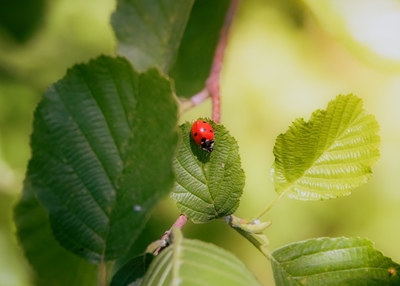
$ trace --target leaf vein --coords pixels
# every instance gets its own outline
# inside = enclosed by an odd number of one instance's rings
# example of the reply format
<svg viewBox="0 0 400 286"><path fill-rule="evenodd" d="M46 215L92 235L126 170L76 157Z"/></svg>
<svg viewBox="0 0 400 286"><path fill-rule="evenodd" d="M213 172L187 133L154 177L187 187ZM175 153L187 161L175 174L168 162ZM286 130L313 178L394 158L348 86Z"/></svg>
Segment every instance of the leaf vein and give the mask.
<svg viewBox="0 0 400 286"><path fill-rule="evenodd" d="M86 185L82 178L74 167L73 165L70 165L74 172L80 180L85 188L84 188L87 192L92 198L94 202L96 202L99 207L102 211L105 216L109 219L109 217L105 209L104 210L102 206L100 203ZM63 100L58 91L55 84L55 92L57 93L58 97L68 111L82 135L83 135L88 143L89 143L87 137L81 128L73 114ZM110 179L106 170L103 164L103 163L98 156L91 145L92 144L86 144L91 147L90 148L90 149L95 156L94 156L99 162L108 178Z"/></svg>

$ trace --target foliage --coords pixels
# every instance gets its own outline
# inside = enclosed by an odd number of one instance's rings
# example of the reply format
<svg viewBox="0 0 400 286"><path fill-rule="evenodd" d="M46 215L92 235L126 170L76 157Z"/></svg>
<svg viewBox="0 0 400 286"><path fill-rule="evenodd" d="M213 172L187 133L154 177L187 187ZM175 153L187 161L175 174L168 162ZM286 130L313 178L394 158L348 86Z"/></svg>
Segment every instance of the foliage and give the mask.
<svg viewBox="0 0 400 286"><path fill-rule="evenodd" d="M196 240L184 239L179 230L173 229L171 234L172 238L172 245L164 250L154 261L151 265L146 274L141 285L217 285L238 285L258 286L260 285L253 275L247 269L243 263L230 253L214 245Z"/></svg>
<svg viewBox="0 0 400 286"><path fill-rule="evenodd" d="M379 126L374 117L366 114L362 107L362 100L352 95L338 96L335 100L330 102L326 110L318 110L313 113L310 120L306 122L302 119L297 119L289 128L287 132L278 136L274 149L275 162L271 171L277 193L286 193L290 197L301 200L309 200L328 199L350 194L351 190L368 181L372 174L371 165L375 163L379 157L379 149L380 138L377 134Z"/></svg>
<svg viewBox="0 0 400 286"><path fill-rule="evenodd" d="M360 238L320 238L294 243L283 247L273 252L271 262L274 272L275 281L279 285L390 285L398 285L400 281L398 273L400 269L400 265L395 263L389 258L383 256L380 252L375 249L369 240Z"/></svg>
<svg viewBox="0 0 400 286"><path fill-rule="evenodd" d="M97 266L86 261L76 256L59 245L53 235L45 209L39 203L35 197L29 180L25 180L23 195L19 202L14 209L14 218L17 229L17 235L21 245L24 249L25 255L30 263L34 268L37 274L35 278L37 285L61 286L74 285L96 285L96 276ZM69 269L68 273L64 269ZM74 272L74 276L69 274Z"/></svg>
<svg viewBox="0 0 400 286"><path fill-rule="evenodd" d="M43 21L43 16L44 16L47 4L47 1L43 0L24 0L16 2L6 1L8 2L2 1L0 4L0 26L6 33L8 37L17 42L22 43L27 41L38 28ZM22 5L25 9L20 9Z"/></svg>
<svg viewBox="0 0 400 286"><path fill-rule="evenodd" d="M171 92L170 82L153 69L141 74L135 72L127 61L121 58L100 57L86 65L79 65L70 70L64 78L49 88L35 112L34 129L31 142L33 158L29 161L27 176L33 192L48 214L53 233L58 242L68 250L93 262L112 260L123 256L140 232L152 208L161 198L167 194L173 182L171 163L177 139L175 127L177 107ZM163 117L156 116L161 112L165 113ZM154 100L158 101L157 105L153 104ZM152 140L156 136L160 140ZM157 85L157 89L150 88Z"/></svg>
<svg viewBox="0 0 400 286"><path fill-rule="evenodd" d="M171 196L175 200L180 211L195 222L202 223L218 218L224 217L232 214L238 208L244 185L244 173L240 166L240 158L238 152L238 147L235 140L222 125L217 125L211 122L215 133L215 143L214 147L215 151L208 153L199 148L190 137L191 124L188 122L181 126L181 142L176 154L173 162L175 173L175 186Z"/></svg>
<svg viewBox="0 0 400 286"><path fill-rule="evenodd" d="M142 0L120 0L110 20L117 39L117 56L101 56L70 68L65 76L47 89L35 111L31 141L31 155L24 183L23 194L13 213L20 244L37 275L37 285L105 285L109 281L114 285L260 285L254 276L238 258L220 247L197 240L184 238L179 229L173 228L167 240L159 240L160 245L168 244L157 257L147 252L133 258L110 277L113 262L125 256L137 239L155 206L170 193L181 213L197 224L220 218L251 242L270 260L277 285L398 285L400 266L374 248L369 240L362 238L321 238L292 243L270 253L264 230L272 224L261 219L284 196L300 200L323 200L347 195L372 177L372 166L379 158L379 125L373 115L367 114L361 99L354 95L340 95L330 102L325 110L315 110L308 122L297 118L286 132L278 136L273 150L275 158L271 173L277 197L250 221L233 216L239 205L245 183L238 144L226 127L205 118L215 129L215 151L206 154L190 138L191 121L178 126L178 97L189 98L201 89L208 75L228 1L176 1L162 0L155 3ZM197 35L203 31L209 33L211 41ZM211 16L206 27L202 26L205 15Z"/></svg>

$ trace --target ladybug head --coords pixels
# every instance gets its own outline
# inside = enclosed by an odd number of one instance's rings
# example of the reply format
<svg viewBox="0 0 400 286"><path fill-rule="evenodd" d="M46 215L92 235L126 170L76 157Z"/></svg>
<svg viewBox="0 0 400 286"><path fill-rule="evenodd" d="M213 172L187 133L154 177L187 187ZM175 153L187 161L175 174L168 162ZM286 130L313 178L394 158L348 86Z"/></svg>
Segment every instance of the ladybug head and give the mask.
<svg viewBox="0 0 400 286"><path fill-rule="evenodd" d="M200 145L202 149L208 152L212 152L213 151L214 141L215 140L210 140L203 138L201 140L201 145Z"/></svg>

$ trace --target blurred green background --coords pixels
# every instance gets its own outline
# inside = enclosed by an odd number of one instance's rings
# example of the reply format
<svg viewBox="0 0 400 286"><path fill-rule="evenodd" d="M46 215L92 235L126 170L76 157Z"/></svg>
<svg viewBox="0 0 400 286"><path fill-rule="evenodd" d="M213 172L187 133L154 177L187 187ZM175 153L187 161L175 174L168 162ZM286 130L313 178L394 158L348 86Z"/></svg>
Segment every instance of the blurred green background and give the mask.
<svg viewBox="0 0 400 286"><path fill-rule="evenodd" d="M369 183L354 191L351 196L328 201L314 202L300 202L284 198L264 219L273 219L273 226L266 232L271 242L269 249L273 250L288 243L314 237L360 236L370 238L383 253L400 263L400 249L397 245L400 237L400 127L400 2L396 0L362 0L332 1L306 0L302 1L246 0L240 5L232 31L222 77L222 121L239 143L242 162L246 175L246 186L240 207L236 214L240 217L251 217L263 208L275 195L269 172L274 159L272 153L276 136L284 132L295 118L303 117L307 120L315 109L326 107L327 102L339 94L353 93L363 98L366 110L375 115L380 123L382 140L381 159L374 168L375 174ZM32 273L14 236L15 229L12 220L12 208L19 197L27 161L30 155L29 144L33 111L43 92L49 85L63 76L67 68L101 54L114 54L115 40L108 21L116 2L108 0L55 0L44 4L44 11L37 29L24 44L16 44L4 30L0 30L0 286L31 285ZM233 252L242 260L264 285L274 285L269 262L249 243L219 220L203 225L187 224L184 229L184 236L212 242ZM153 213L150 221L130 255L142 252L148 242L158 239L172 224L179 214L170 198L166 199ZM182 121L210 115L211 105L208 101L184 114Z"/></svg>

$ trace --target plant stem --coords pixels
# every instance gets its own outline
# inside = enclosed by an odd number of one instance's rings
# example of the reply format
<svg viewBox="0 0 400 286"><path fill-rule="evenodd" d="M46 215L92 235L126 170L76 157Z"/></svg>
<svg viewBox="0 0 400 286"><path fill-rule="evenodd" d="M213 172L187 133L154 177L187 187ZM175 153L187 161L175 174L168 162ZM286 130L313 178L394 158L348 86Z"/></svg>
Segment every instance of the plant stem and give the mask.
<svg viewBox="0 0 400 286"><path fill-rule="evenodd" d="M186 223L188 219L185 215L181 214L175 222L170 229L170 230L165 231L164 235L162 236L161 240L166 240L168 237L171 231L171 229L175 227L175 228L182 229L183 227ZM159 255L157 254L165 247L160 247L156 249L153 254L155 255Z"/></svg>
<svg viewBox="0 0 400 286"><path fill-rule="evenodd" d="M270 259L271 253L267 247L266 241L268 241L268 240L264 234L255 234L246 232L238 228L234 228L235 232L236 231L244 237L258 249L269 261Z"/></svg>
<svg viewBox="0 0 400 286"><path fill-rule="evenodd" d="M214 56L212 66L209 77L206 82L206 86L210 93L212 98L212 120L217 123L220 123L221 119L220 104L220 76L222 68L222 65L227 44L229 31L232 24L235 13L240 0L232 0L229 8L225 18L225 21L220 33L220 37Z"/></svg>
<svg viewBox="0 0 400 286"><path fill-rule="evenodd" d="M191 97L190 100L185 100L180 102L180 113L182 114L193 107L198 105L202 103L205 100L210 97L209 89L205 88L199 92Z"/></svg>
<svg viewBox="0 0 400 286"><path fill-rule="evenodd" d="M100 286L106 286L107 284L107 265L105 261L103 260L99 263L98 268L98 281L97 285Z"/></svg>
<svg viewBox="0 0 400 286"><path fill-rule="evenodd" d="M210 73L207 79L205 88L198 93L192 96L190 100L185 101L181 102L181 113L182 113L193 107L198 105L206 99L211 96L212 100L212 120L217 123L220 123L221 119L220 104L220 76L223 64L224 57L226 48L227 47L228 37L231 25L240 0L231 0L230 6L225 17L225 21L220 33L219 41L216 48L211 68Z"/></svg>
<svg viewBox="0 0 400 286"><path fill-rule="evenodd" d="M250 220L251 221L257 220L260 219L271 209L285 196L286 192L287 191L283 191L270 202L260 213Z"/></svg>
<svg viewBox="0 0 400 286"><path fill-rule="evenodd" d="M233 215L228 216L224 219L231 227L250 242L269 260L271 255L268 247L269 241L267 236L262 232L271 225L272 221L255 224L249 223L245 220L239 218ZM254 226L262 226L261 230L257 228L255 230Z"/></svg>

